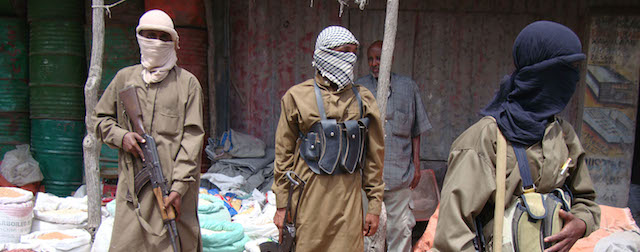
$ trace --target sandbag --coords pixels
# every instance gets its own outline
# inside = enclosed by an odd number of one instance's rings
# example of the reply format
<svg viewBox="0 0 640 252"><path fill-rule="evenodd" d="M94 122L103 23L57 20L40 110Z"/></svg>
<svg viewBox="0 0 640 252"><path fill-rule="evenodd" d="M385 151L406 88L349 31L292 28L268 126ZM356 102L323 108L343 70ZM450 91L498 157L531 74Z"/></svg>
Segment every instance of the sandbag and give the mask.
<svg viewBox="0 0 640 252"><path fill-rule="evenodd" d="M39 164L31 155L28 144L16 145L17 149L6 152L0 166L0 171L3 177L9 182L15 185L20 186L40 181L44 178L39 168Z"/></svg>
<svg viewBox="0 0 640 252"><path fill-rule="evenodd" d="M88 222L84 222L79 224L70 224L51 222L45 221L35 218L33 218L31 228L31 232L42 231L64 230L67 229L81 229L85 227L86 227Z"/></svg>
<svg viewBox="0 0 640 252"><path fill-rule="evenodd" d="M225 206L223 201L219 198L212 195L206 194L199 194L198 209L198 216L200 221L212 221L214 220L230 222L231 220L231 216L229 212Z"/></svg>
<svg viewBox="0 0 640 252"><path fill-rule="evenodd" d="M61 198L49 193L37 193L36 202L34 209L34 224L31 230L33 232L40 231L64 229L71 229L82 228L86 226L88 218L87 205L87 197L78 198L70 197Z"/></svg>
<svg viewBox="0 0 640 252"><path fill-rule="evenodd" d="M263 157L265 154L266 144L261 140L253 136L246 134L231 129L228 131L224 132L221 140L220 144L223 148L223 151L230 154L233 157L242 158L259 157Z"/></svg>
<svg viewBox="0 0 640 252"><path fill-rule="evenodd" d="M32 199L34 195L30 192L22 189L9 187L0 187L0 243L14 243L19 242L21 235L27 234L30 232L32 225L34 204Z"/></svg>
<svg viewBox="0 0 640 252"><path fill-rule="evenodd" d="M91 248L91 252L108 252L110 244L112 231L113 231L113 226L115 218L113 217L109 217L102 220L100 226L95 234L95 238L93 244Z"/></svg>
<svg viewBox="0 0 640 252"><path fill-rule="evenodd" d="M243 234L243 228L241 224L222 221L214 221L200 221L201 232L203 247L203 251L228 252L241 252L244 250L244 246L249 239Z"/></svg>
<svg viewBox="0 0 640 252"><path fill-rule="evenodd" d="M271 211L264 212L258 201L245 200L239 214L236 215L232 218L235 223L239 223L243 226L245 235L251 240L255 240L263 238L266 239L278 240L279 234L277 227L273 222L273 215L270 214ZM269 209L270 205L265 205L266 209Z"/></svg>
<svg viewBox="0 0 640 252"><path fill-rule="evenodd" d="M33 244L11 243L6 243L4 244L0 244L0 251L4 251L21 250L26 251L24 250L29 250L37 252L56 252L56 250L52 247L41 244Z"/></svg>
<svg viewBox="0 0 640 252"><path fill-rule="evenodd" d="M91 236L87 231L80 229L70 229L68 230L46 231L40 231L21 236L20 242L28 244L41 244L55 248L56 251L67 252L90 252L90 246Z"/></svg>
<svg viewBox="0 0 640 252"><path fill-rule="evenodd" d="M116 201L115 199L106 204L106 208L109 214L109 216L115 216L116 206Z"/></svg>

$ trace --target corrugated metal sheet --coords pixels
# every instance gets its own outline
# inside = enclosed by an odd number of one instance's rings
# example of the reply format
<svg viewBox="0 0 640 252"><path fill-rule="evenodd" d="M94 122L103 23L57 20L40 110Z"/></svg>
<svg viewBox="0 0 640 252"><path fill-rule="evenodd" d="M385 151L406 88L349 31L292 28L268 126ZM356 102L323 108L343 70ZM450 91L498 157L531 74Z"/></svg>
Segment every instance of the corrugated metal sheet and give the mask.
<svg viewBox="0 0 640 252"><path fill-rule="evenodd" d="M311 59L317 35L324 27L334 24L347 25L346 12L342 19L338 17L339 5L334 1L315 1L313 8L309 7L309 2L303 1L288 0L286 1L235 1L231 6L230 12L231 34L231 82L237 89L231 87L231 128L254 135L266 142L268 146L273 146L275 132L280 110L280 98L290 86L312 77L314 73L311 67Z"/></svg>

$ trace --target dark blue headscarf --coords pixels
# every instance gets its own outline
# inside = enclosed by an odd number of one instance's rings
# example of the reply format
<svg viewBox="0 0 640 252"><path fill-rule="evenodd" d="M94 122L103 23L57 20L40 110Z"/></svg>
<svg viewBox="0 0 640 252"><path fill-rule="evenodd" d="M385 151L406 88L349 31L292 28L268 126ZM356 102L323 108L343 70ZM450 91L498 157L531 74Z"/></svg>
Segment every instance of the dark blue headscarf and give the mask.
<svg viewBox="0 0 640 252"><path fill-rule="evenodd" d="M500 85L500 89L491 102L480 114L493 116L506 139L512 142L528 146L542 140L546 126L552 119L554 115L562 111L566 106L574 92L579 78L579 70L571 64L574 62L585 59L579 39L575 33L567 27L557 23L548 21L538 21L529 25L522 30L514 42L513 53L514 62L516 69L510 76L505 76Z"/></svg>

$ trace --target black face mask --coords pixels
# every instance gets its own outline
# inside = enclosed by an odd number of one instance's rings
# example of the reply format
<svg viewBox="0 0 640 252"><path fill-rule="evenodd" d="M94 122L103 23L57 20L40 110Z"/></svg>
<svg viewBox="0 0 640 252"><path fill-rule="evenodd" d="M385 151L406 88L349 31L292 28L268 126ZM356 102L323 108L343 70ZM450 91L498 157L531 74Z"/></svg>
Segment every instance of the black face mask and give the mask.
<svg viewBox="0 0 640 252"><path fill-rule="evenodd" d="M572 64L585 59L585 55L581 53L581 45L577 36L565 26L550 21L538 21L527 26L519 35L514 45L514 63L517 69L512 75L502 81L499 91L491 103L480 113L495 117L502 132L509 141L526 145L530 145L539 141L543 138L546 127L555 114L560 113L567 105L576 89L576 85L579 79L579 69Z"/></svg>

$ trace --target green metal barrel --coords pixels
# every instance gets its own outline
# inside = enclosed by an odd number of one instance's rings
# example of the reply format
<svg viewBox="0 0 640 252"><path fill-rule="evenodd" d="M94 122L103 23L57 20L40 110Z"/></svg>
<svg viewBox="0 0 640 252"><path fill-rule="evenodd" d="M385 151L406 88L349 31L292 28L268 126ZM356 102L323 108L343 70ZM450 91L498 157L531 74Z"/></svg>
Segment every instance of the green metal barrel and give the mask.
<svg viewBox="0 0 640 252"><path fill-rule="evenodd" d="M28 101L29 89L28 85L24 79L0 79L0 112L20 112L29 113L29 103ZM2 70L0 67L0 71Z"/></svg>
<svg viewBox="0 0 640 252"><path fill-rule="evenodd" d="M49 119L72 120L83 120L85 115L84 104L83 87L53 86L54 85L41 86L37 86L32 83L30 87L30 117L33 119Z"/></svg>
<svg viewBox="0 0 640 252"><path fill-rule="evenodd" d="M103 144L101 148L100 158L99 159L99 164L101 177L110 178L117 178L118 172L118 149L112 149L105 144Z"/></svg>
<svg viewBox="0 0 640 252"><path fill-rule="evenodd" d="M27 81L28 60L27 43L27 26L25 21L19 18L11 18L1 17L0 20L0 161L6 152L10 150L15 149L15 145L29 143L29 104L28 99L29 91Z"/></svg>
<svg viewBox="0 0 640 252"><path fill-rule="evenodd" d="M27 25L25 21L19 18L12 18L0 17L0 79L25 79L29 76L27 72L28 68Z"/></svg>
<svg viewBox="0 0 640 252"><path fill-rule="evenodd" d="M48 19L68 19L79 20L81 21L84 17L84 2L81 0L57 0L59 1L51 0L28 0L27 6L28 10L27 16L29 21Z"/></svg>
<svg viewBox="0 0 640 252"><path fill-rule="evenodd" d="M46 191L61 196L65 196L69 195L77 189L82 183L83 173L83 156L82 141L85 134L85 125L83 121L54 120L44 119L31 119L31 150L33 151L34 157L40 164L40 168L44 176L43 184Z"/></svg>
<svg viewBox="0 0 640 252"><path fill-rule="evenodd" d="M30 124L28 113L14 112L0 112L0 161L4 156L7 151L15 149L15 146L21 144L28 144L30 139Z"/></svg>
<svg viewBox="0 0 640 252"><path fill-rule="evenodd" d="M82 23L64 20L36 20L31 22L30 42L30 85L30 118L35 119L83 120L85 114L84 107L84 91L83 86L86 79L86 60L84 56L84 33Z"/></svg>
<svg viewBox="0 0 640 252"><path fill-rule="evenodd" d="M120 69L140 63L140 55L135 33L135 24L126 25L124 24L108 24L105 28L105 39L104 48L103 69L99 92L100 97L104 91ZM86 35L87 61L89 61L91 45L91 26L85 26Z"/></svg>

